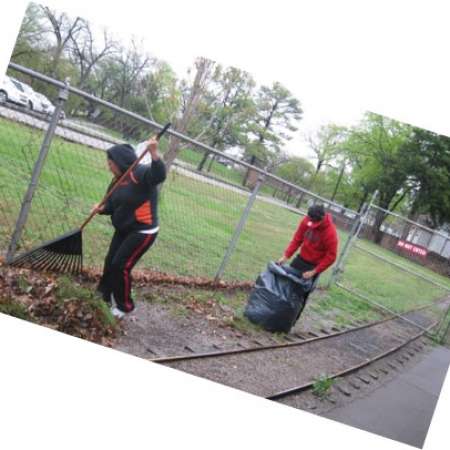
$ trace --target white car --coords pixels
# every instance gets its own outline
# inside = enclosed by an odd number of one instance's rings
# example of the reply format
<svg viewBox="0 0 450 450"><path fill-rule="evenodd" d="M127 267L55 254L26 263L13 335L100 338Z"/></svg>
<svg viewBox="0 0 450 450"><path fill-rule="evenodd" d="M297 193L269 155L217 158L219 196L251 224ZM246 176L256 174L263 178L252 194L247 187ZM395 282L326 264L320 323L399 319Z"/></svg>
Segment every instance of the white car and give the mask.
<svg viewBox="0 0 450 450"><path fill-rule="evenodd" d="M55 107L45 95L41 94L42 93L35 92L35 97L37 101L39 106L38 107L39 109L35 108L41 112L47 114L51 114L55 111Z"/></svg>
<svg viewBox="0 0 450 450"><path fill-rule="evenodd" d="M33 90L32 87L20 81L10 77L6 77L4 78L22 93L22 97L20 103L14 100L8 96L5 101L11 101L27 107L30 110L44 114L49 115L53 114L55 107L46 96L40 93ZM65 115L64 111L61 111L60 119L65 119ZM1 88L0 89L0 103L2 103Z"/></svg>
<svg viewBox="0 0 450 450"><path fill-rule="evenodd" d="M5 75L0 84L0 105L9 102L14 103L23 106L28 106L29 99L24 90L21 83L16 80Z"/></svg>
<svg viewBox="0 0 450 450"><path fill-rule="evenodd" d="M33 91L35 102L32 107L35 111L51 116L55 110L55 107L46 96L40 93ZM64 111L61 110L60 119L64 120L66 117Z"/></svg>
<svg viewBox="0 0 450 450"><path fill-rule="evenodd" d="M31 110L42 113L46 113L46 110L48 106L44 106L44 105L40 96L43 95L36 92L28 85L22 82L18 81L28 98L27 108ZM47 100L48 104L50 102Z"/></svg>

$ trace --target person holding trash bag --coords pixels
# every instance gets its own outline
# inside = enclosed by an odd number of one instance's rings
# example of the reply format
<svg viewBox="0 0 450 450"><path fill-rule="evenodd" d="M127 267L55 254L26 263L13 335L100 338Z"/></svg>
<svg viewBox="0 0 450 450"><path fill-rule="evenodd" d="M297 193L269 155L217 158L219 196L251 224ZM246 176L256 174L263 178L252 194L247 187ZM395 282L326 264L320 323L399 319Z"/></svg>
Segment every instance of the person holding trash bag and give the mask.
<svg viewBox="0 0 450 450"><path fill-rule="evenodd" d="M270 262L266 270L259 275L248 299L244 315L251 322L262 327L267 331L288 333L298 320L305 306L307 298L314 288L320 274L335 262L338 242L336 229L332 221L331 215L326 214L322 205L314 205L309 208L308 215L301 222L283 256L276 263ZM290 265L282 265L301 247L300 252Z"/></svg>
<svg viewBox="0 0 450 450"><path fill-rule="evenodd" d="M158 197L158 191L157 186L166 179L166 168L158 153L158 141L155 137L146 142L151 156L151 164L138 164L122 182L103 207L95 205L93 209L98 209L99 214L110 215L115 231L105 260L103 274L97 289L102 295L104 301L111 305L111 311L116 318L123 318L128 313L134 310L135 306L131 294L131 271L140 258L155 242L159 229L157 209ZM115 178L108 189L116 182L136 160L137 156L133 147L128 144L119 144L107 149L107 160L109 168Z"/></svg>
<svg viewBox="0 0 450 450"><path fill-rule="evenodd" d="M308 210L308 214L300 223L291 241L285 251L283 256L278 260L278 264L282 265L288 261L300 247L300 251L291 263L290 266L300 272L302 277L306 279L314 278L313 288L305 296L305 301L316 284L319 275L327 269L335 262L337 254L338 238L336 228L329 213L326 213L322 204L312 205Z"/></svg>

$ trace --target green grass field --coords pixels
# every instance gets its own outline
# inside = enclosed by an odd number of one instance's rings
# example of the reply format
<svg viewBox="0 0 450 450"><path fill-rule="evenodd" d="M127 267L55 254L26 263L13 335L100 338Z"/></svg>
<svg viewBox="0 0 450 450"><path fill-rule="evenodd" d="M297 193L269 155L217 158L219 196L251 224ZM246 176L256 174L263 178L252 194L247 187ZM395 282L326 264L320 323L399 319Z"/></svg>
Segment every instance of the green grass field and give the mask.
<svg viewBox="0 0 450 450"><path fill-rule="evenodd" d="M213 277L217 271L233 232L247 201L247 195L202 182L172 171L163 187L160 203L161 232L155 245L139 265L179 275ZM43 171L38 190L32 205L28 224L20 248L29 248L78 226L88 214L91 206L102 198L110 179L104 152L55 138ZM253 280L269 261L278 258L282 253L302 216L281 207L257 200L224 275L227 280ZM342 281L346 286L351 287L398 311L421 305L445 296L447 292L360 251L354 249L350 255ZM6 249L42 138L42 132L0 118L0 208L0 246ZM106 217L97 217L86 229L84 235L85 265L101 266L113 230ZM360 245L387 258L400 263L450 287L448 279L369 242L361 241ZM331 302L343 296L334 289L324 294ZM321 286L326 285L330 271L321 277ZM346 234L340 231L341 245L346 238ZM195 162L192 155L201 156L192 151L191 162ZM229 171L223 166L215 164L222 170Z"/></svg>

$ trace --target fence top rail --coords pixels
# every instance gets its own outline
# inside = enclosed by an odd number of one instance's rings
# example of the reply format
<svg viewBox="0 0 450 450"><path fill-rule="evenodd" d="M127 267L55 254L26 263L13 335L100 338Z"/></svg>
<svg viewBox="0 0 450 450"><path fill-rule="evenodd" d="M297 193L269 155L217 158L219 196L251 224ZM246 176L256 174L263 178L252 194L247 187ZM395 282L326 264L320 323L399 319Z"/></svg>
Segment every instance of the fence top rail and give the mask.
<svg viewBox="0 0 450 450"><path fill-rule="evenodd" d="M426 226L413 221L405 217L376 205L372 205L374 208L379 210L387 214L391 215L411 224L417 227L427 231L435 235L438 235L446 239L450 239L450 236L443 233L437 230L434 230Z"/></svg>
<svg viewBox="0 0 450 450"><path fill-rule="evenodd" d="M244 161L239 160L216 149L180 133L170 128L166 133L181 140L215 155L252 170L264 177L281 183L295 190L308 195L322 202L336 207L343 211L358 215L357 211L344 207L344 206L287 181L258 167L252 165ZM65 82L60 81L18 64L10 62L9 68L24 74L40 80L59 88L67 89L71 93L124 115L157 129L161 130L163 126L151 120L106 101L72 86Z"/></svg>

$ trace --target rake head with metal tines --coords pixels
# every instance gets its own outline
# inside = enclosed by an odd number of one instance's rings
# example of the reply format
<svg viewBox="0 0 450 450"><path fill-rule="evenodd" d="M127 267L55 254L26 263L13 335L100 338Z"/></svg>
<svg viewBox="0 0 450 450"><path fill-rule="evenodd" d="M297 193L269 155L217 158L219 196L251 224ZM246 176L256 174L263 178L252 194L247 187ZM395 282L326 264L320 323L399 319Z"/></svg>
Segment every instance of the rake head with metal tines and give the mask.
<svg viewBox="0 0 450 450"><path fill-rule="evenodd" d="M81 272L82 268L82 230L78 229L67 233L51 241L46 242L31 250L18 256L11 261L10 265L18 267L23 267L36 270L42 270L77 274Z"/></svg>

